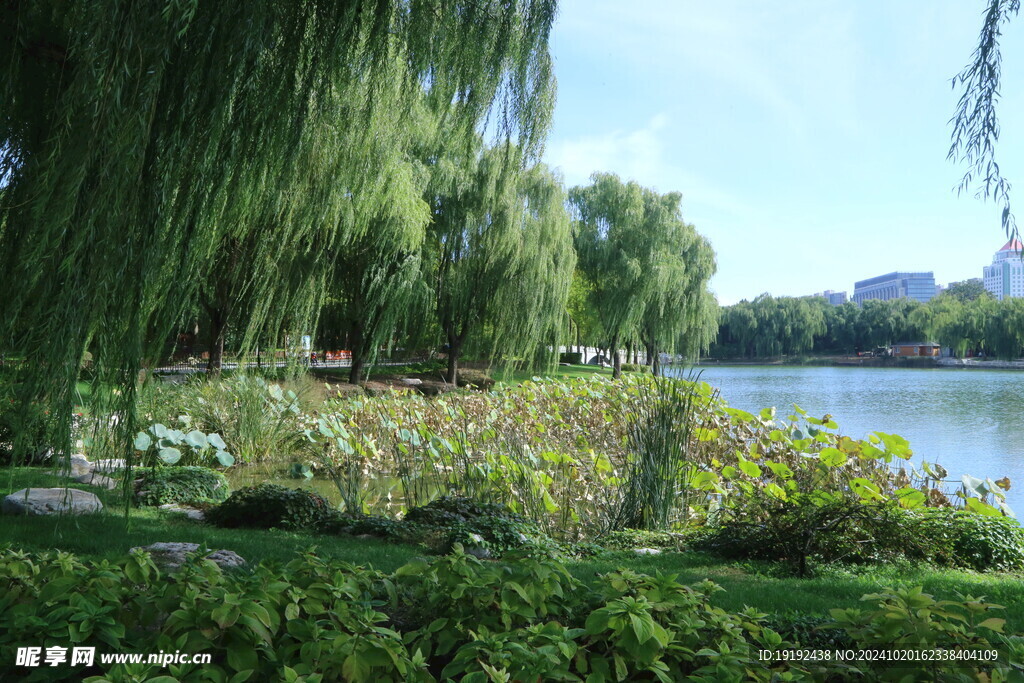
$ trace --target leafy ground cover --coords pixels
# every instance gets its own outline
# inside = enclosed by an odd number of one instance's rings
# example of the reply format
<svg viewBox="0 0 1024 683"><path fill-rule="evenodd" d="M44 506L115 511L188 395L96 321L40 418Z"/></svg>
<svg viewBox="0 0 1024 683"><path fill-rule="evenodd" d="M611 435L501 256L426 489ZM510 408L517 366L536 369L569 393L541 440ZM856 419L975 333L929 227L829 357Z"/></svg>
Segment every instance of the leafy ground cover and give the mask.
<svg viewBox="0 0 1024 683"><path fill-rule="evenodd" d="M1018 573L982 573L906 563L882 565L832 567L811 578L788 576L776 563L728 561L705 552L693 551L643 555L627 550L603 554L599 557L566 559L566 565L575 578L586 581L600 574L626 569L647 573L677 574L682 583L696 583L708 578L726 589L713 595L713 603L727 610L740 611L746 607L781 616L826 616L830 609L860 607L862 596L887 586L907 588L918 585L937 596L976 595L1006 606L1007 631L1024 632L1024 583ZM427 551L422 547L375 538L360 538L303 531L251 529L225 529L193 523L178 515L148 508L132 508L125 519L120 492L100 491L80 484L74 487L96 492L108 507L105 514L72 518L30 517L0 525L0 544L33 551L62 550L93 560L122 558L130 548L162 541L192 542L215 549L230 549L254 563L266 560L286 562L312 546L320 556L391 572ZM61 486L67 481L36 468L15 468L3 474L2 496L25 487Z"/></svg>

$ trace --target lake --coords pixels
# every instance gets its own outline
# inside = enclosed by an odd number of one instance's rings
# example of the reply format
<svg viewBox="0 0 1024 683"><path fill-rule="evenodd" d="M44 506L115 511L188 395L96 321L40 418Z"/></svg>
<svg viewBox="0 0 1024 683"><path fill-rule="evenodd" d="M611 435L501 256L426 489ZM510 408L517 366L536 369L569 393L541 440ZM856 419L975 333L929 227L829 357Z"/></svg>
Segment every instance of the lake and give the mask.
<svg viewBox="0 0 1024 683"><path fill-rule="evenodd" d="M918 466L922 459L941 464L949 473L949 479L959 480L962 474L997 479L1007 475L1012 482L1006 501L1019 515L1024 513L1024 371L1005 370L921 369L786 366L711 366L699 366L701 379L719 388L724 399L733 407L753 412L772 405L778 408L777 416L785 420L794 402L815 418L830 413L843 434L859 439L874 431L898 434L908 439L914 452L913 463Z"/></svg>

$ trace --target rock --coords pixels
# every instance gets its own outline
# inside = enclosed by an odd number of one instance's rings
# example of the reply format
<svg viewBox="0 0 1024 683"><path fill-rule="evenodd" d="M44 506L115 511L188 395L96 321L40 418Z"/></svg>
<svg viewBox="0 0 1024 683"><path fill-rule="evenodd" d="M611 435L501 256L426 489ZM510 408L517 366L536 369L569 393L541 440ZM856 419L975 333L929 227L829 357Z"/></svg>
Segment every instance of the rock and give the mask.
<svg viewBox="0 0 1024 683"><path fill-rule="evenodd" d="M198 509L187 506L178 505L173 503L160 505L159 508L170 512L182 514L191 520L200 522L205 521L205 516L204 512Z"/></svg>
<svg viewBox="0 0 1024 683"><path fill-rule="evenodd" d="M95 494L77 489L51 488L31 488L20 490L5 497L0 510L3 514L46 515L65 513L74 515L98 512L104 507Z"/></svg>
<svg viewBox="0 0 1024 683"><path fill-rule="evenodd" d="M423 384L422 380L418 378L401 378L399 381L403 384L409 386L418 386Z"/></svg>
<svg viewBox="0 0 1024 683"><path fill-rule="evenodd" d="M181 566L188 554L193 553L199 550L199 546L194 543L172 542L158 542L148 546L131 548L131 551L141 550L149 553L155 564L168 571L175 571ZM223 569L232 569L244 566L247 562L233 551L225 550L214 550L206 554L205 558L211 560Z"/></svg>
<svg viewBox="0 0 1024 683"><path fill-rule="evenodd" d="M111 478L97 472L93 472L73 478L80 483L103 488L110 490L117 488L118 482Z"/></svg>
<svg viewBox="0 0 1024 683"><path fill-rule="evenodd" d="M126 461L123 459L105 459L99 460L92 464L93 471L108 474L126 468Z"/></svg>
<svg viewBox="0 0 1024 683"><path fill-rule="evenodd" d="M75 454L71 456L71 477L79 476L90 473L93 469L93 465L83 454Z"/></svg>
<svg viewBox="0 0 1024 683"><path fill-rule="evenodd" d="M633 552L639 555L658 555L662 553L662 550L657 548L636 548Z"/></svg>
<svg viewBox="0 0 1024 683"><path fill-rule="evenodd" d="M433 396L448 392L454 389L451 385L443 382L435 381L422 381L420 385L416 385L416 389L426 396Z"/></svg>
<svg viewBox="0 0 1024 683"><path fill-rule="evenodd" d="M472 556L476 557L478 559L491 559L491 552L487 548L481 547L470 547L465 549L465 553Z"/></svg>

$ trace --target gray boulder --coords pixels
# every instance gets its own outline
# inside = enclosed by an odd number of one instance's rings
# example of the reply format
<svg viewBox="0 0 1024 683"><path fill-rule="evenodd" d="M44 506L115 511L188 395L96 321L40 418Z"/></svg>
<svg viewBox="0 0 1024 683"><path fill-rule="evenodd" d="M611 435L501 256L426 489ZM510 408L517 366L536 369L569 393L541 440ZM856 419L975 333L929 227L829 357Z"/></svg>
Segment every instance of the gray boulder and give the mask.
<svg viewBox="0 0 1024 683"><path fill-rule="evenodd" d="M95 494L77 489L51 488L31 488L20 490L5 497L0 508L2 514L25 515L47 515L64 513L73 515L93 513L102 510L103 506Z"/></svg>
<svg viewBox="0 0 1024 683"><path fill-rule="evenodd" d="M74 480L80 483L103 488L110 490L116 489L119 483L115 480L102 474L94 472L75 477Z"/></svg>
<svg viewBox="0 0 1024 683"><path fill-rule="evenodd" d="M205 520L205 514L200 510L192 507L179 505L174 503L170 503L168 504L160 505L159 508L169 512L182 514L190 520L201 522Z"/></svg>
<svg viewBox="0 0 1024 683"><path fill-rule="evenodd" d="M149 553L157 566L168 571L174 571L180 568L188 554L197 552L199 547L196 543L173 542L159 542L143 547L135 547L130 551L141 550ZM211 560L223 569L232 569L244 566L247 562L233 551L225 550L215 550L205 554L205 559Z"/></svg>
<svg viewBox="0 0 1024 683"><path fill-rule="evenodd" d="M92 464L93 471L105 474L109 474L118 470L125 469L126 467L126 463L124 459L101 459Z"/></svg>

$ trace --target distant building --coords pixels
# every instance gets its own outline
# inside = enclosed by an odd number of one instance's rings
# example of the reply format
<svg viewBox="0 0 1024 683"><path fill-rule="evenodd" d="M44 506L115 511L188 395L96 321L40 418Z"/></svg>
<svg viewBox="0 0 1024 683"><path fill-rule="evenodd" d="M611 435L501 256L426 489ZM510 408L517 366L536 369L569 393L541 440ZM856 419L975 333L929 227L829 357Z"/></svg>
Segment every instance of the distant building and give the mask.
<svg viewBox="0 0 1024 683"><path fill-rule="evenodd" d="M984 288L998 300L1011 297L1024 297L1024 263L1019 256L1023 246L1019 240L1010 240L994 255L992 265L983 267Z"/></svg>
<svg viewBox="0 0 1024 683"><path fill-rule="evenodd" d="M838 306L846 303L848 299L846 291L839 292L831 290L826 290L823 292L818 292L812 295L822 297L828 300L831 305Z"/></svg>
<svg viewBox="0 0 1024 683"><path fill-rule="evenodd" d="M925 342L900 342L892 345L892 355L898 357L936 357L940 356L940 347L937 343Z"/></svg>
<svg viewBox="0 0 1024 683"><path fill-rule="evenodd" d="M910 298L925 303L932 299L936 294L936 285L933 271L926 272L895 272L856 282L852 300L858 304L862 304L866 300L873 299L888 300L900 298Z"/></svg>

